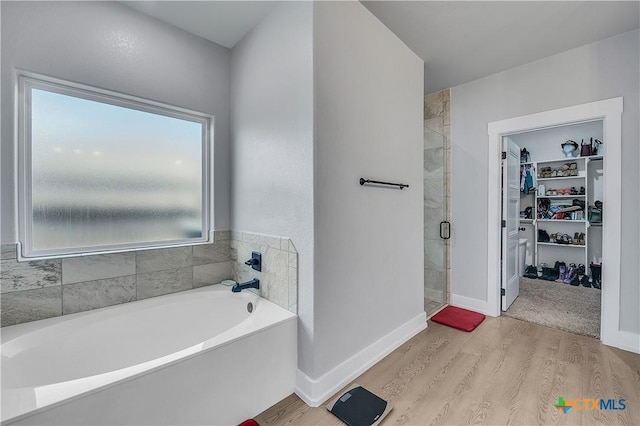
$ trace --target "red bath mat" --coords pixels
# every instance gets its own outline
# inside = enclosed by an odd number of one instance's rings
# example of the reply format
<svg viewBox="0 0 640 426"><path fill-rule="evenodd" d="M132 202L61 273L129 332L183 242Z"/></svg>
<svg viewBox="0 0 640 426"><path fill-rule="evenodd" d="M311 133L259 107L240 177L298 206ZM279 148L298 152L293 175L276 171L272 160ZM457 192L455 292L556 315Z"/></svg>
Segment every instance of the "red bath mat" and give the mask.
<svg viewBox="0 0 640 426"><path fill-rule="evenodd" d="M485 315L464 309L452 306L447 306L442 310L431 318L432 321L458 329L463 331L470 332L474 330L485 318Z"/></svg>

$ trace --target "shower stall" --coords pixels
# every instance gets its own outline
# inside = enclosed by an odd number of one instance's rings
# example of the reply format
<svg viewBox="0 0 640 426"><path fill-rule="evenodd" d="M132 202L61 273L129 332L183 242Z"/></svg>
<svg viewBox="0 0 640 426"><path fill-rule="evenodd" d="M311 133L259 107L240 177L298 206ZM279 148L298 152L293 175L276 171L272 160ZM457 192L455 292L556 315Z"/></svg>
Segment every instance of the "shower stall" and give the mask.
<svg viewBox="0 0 640 426"><path fill-rule="evenodd" d="M424 101L424 306L428 317L432 316L449 302L450 265L449 260L449 238L451 234L450 221L450 162L451 154L450 127L450 89L445 90L425 96Z"/></svg>

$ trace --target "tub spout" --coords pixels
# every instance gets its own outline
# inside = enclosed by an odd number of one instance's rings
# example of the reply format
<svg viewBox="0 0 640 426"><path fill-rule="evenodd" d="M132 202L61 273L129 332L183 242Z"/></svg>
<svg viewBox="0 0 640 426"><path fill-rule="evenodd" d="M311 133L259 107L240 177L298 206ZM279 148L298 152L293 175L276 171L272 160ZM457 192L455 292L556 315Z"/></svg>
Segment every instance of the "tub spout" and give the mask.
<svg viewBox="0 0 640 426"><path fill-rule="evenodd" d="M259 287L260 281L257 279L253 279L249 281L241 284L236 283L232 288L232 292L239 292L245 289L253 288L257 289L261 288Z"/></svg>

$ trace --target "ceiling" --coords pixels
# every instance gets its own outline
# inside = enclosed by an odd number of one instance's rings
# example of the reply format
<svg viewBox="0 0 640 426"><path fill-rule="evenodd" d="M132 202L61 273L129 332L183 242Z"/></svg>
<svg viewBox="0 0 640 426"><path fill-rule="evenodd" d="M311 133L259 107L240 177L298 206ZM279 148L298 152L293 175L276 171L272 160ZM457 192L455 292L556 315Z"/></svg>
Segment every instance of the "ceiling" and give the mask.
<svg viewBox="0 0 640 426"><path fill-rule="evenodd" d="M226 47L231 48L265 17L277 2L269 1L148 1L121 1L121 3L182 29Z"/></svg>
<svg viewBox="0 0 640 426"><path fill-rule="evenodd" d="M363 5L375 15L425 62L425 93L431 93L461 84L640 27L640 0L632 1L362 1ZM224 46L230 49L272 9L277 2L261 1L122 1L126 5L178 27Z"/></svg>
<svg viewBox="0 0 640 426"><path fill-rule="evenodd" d="M461 84L599 40L640 27L640 2L588 1L426 1L419 2L403 1L362 1L364 5L425 61L425 93L431 93Z"/></svg>

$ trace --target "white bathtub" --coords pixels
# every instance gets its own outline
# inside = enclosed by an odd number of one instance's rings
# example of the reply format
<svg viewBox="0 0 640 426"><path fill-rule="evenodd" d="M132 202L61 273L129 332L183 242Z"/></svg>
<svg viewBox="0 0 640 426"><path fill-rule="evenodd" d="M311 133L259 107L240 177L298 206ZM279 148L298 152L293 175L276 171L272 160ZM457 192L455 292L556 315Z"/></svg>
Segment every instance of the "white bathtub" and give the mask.
<svg viewBox="0 0 640 426"><path fill-rule="evenodd" d="M1 411L2 424L154 424L205 424L212 425L235 424L252 417L294 391L297 363L296 334L297 316L250 292L232 293L229 287L217 285L91 311L7 327L1 330ZM252 303L254 312L248 313L247 304Z"/></svg>

